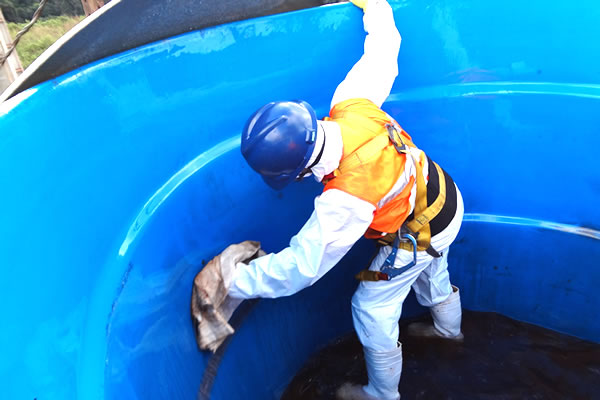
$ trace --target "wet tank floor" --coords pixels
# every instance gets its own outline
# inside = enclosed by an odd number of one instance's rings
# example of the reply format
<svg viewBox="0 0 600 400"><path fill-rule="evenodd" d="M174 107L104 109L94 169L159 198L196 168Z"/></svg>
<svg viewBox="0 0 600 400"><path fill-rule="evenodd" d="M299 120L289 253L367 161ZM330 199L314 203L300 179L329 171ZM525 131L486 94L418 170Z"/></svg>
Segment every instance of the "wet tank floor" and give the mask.
<svg viewBox="0 0 600 400"><path fill-rule="evenodd" d="M436 339L413 338L405 335L403 326L415 320L400 323L404 362L400 390L403 399L600 399L600 345L508 318L498 314L464 311L463 320L464 343L458 343ZM361 345L353 334L341 338L312 357L294 378L280 399L285 400L310 399L318 400L334 399L337 387L348 381L365 385L367 381Z"/></svg>

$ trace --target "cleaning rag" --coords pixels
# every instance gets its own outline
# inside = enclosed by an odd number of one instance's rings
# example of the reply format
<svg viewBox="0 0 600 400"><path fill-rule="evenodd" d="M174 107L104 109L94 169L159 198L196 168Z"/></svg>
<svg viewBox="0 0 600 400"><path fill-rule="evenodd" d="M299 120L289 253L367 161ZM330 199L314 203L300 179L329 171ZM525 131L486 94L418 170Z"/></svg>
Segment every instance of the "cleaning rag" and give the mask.
<svg viewBox="0 0 600 400"><path fill-rule="evenodd" d="M241 262L246 264L251 260L266 254L261 250L259 242L251 241L245 241L238 244L230 245L222 253L215 257L196 275L193 285L191 303L191 315L197 342L200 349L215 352L228 336L234 333L234 329L228 322L233 313L242 300L232 298L228 296L229 288L232 284L237 264Z"/></svg>

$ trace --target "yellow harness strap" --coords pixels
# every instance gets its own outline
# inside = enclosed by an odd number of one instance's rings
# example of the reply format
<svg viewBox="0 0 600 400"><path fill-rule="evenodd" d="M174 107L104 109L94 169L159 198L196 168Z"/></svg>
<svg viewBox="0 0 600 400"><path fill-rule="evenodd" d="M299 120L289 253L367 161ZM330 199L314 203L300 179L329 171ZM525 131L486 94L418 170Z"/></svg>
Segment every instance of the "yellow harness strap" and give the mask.
<svg viewBox="0 0 600 400"><path fill-rule="evenodd" d="M419 233L417 240L418 250L427 250L430 246L431 238L431 234L429 222L438 215L443 207L446 200L446 191L445 180L443 172L437 163L432 161L438 173L439 181L439 193L435 201L427 208L427 188L424 180L422 164L413 159L417 167L417 194L415 202L414 219L404 224L410 231ZM407 245L412 249L412 244L409 242L400 242Z"/></svg>
<svg viewBox="0 0 600 400"><path fill-rule="evenodd" d="M340 173L351 170L374 159L390 142L387 135L378 135L343 159L338 167Z"/></svg>

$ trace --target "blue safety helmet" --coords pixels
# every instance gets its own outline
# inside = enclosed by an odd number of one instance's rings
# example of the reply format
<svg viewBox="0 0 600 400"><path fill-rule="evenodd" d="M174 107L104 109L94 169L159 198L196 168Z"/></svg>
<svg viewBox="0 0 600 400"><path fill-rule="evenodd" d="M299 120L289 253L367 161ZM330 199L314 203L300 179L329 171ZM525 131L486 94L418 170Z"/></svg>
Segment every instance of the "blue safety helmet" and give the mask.
<svg viewBox="0 0 600 400"><path fill-rule="evenodd" d="M306 167L313 153L317 136L317 119L314 109L307 103L303 101L283 101L269 103L263 106L250 117L242 131L241 151L248 164L259 173L267 184L277 190L281 189L298 177L307 173Z"/></svg>

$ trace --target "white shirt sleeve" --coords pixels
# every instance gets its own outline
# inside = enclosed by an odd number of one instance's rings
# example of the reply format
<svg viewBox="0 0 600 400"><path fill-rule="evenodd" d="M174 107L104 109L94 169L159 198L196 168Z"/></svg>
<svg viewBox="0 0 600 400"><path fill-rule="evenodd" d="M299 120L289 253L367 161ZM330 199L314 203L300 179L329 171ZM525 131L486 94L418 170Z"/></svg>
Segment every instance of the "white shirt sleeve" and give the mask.
<svg viewBox="0 0 600 400"><path fill-rule="evenodd" d="M278 253L264 256L252 261L247 265L238 265L234 281L229 292L230 297L246 299L260 297L272 298L291 295L313 284L338 263L354 244L365 232L372 221L375 208L372 204L339 190L330 189L315 199L315 209L308 221L290 242L290 246Z"/></svg>
<svg viewBox="0 0 600 400"><path fill-rule="evenodd" d="M364 28L367 33L364 45L364 53L360 60L354 65L344 80L337 88L332 99L331 108L342 101L354 98L366 98L380 107L388 96L398 72L398 57L401 41L401 37L396 27L391 6L384 0L369 0L363 18Z"/></svg>

